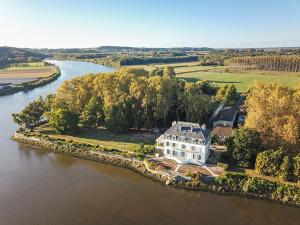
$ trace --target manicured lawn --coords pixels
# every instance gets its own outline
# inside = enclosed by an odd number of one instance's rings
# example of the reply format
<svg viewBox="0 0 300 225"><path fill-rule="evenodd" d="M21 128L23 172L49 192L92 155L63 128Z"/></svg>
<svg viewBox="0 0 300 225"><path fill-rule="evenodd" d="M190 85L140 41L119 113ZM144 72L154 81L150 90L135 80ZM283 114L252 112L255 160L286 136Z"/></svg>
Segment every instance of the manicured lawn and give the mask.
<svg viewBox="0 0 300 225"><path fill-rule="evenodd" d="M90 144L104 146L108 148L114 148L122 150L131 151L135 151L139 147L140 143L144 143L146 145L150 145L154 144L156 139L158 136L148 132L140 131L129 131L125 133L117 134L119 133L113 133L104 128L91 129L85 128L81 128L78 134L74 135L60 135L55 133L54 129L48 126L44 125L35 129L43 134L47 134L51 137L62 138L68 141L71 140L77 142Z"/></svg>
<svg viewBox="0 0 300 225"><path fill-rule="evenodd" d="M246 92L253 83L254 81L269 82L273 82L291 87L293 87L300 83L300 76L296 76L296 74L290 74L292 75L286 74L279 75L278 72L274 73L264 74L256 74L251 71L246 73L237 73L215 72L196 72L191 72L178 74L177 77L182 78L194 82L201 79L210 81L214 82L218 86L223 86L227 84L234 84L239 92Z"/></svg>

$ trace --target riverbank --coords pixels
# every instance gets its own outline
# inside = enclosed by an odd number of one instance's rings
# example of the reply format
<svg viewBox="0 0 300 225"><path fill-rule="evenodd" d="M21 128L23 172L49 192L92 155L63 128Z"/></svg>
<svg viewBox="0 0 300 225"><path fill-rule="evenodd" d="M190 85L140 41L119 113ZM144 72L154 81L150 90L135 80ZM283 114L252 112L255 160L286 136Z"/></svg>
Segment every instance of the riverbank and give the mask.
<svg viewBox="0 0 300 225"><path fill-rule="evenodd" d="M3 86L0 90L0 96L8 95L16 93L22 91L27 91L40 87L44 86L56 80L61 74L60 70L58 66L55 66L55 72L49 76L37 79L29 82L25 82L20 84L16 84Z"/></svg>
<svg viewBox="0 0 300 225"><path fill-rule="evenodd" d="M148 159L141 160L136 158L132 155L125 154L121 151L117 149L110 149L97 145L77 143L73 141L67 141L58 138L54 139L46 135L33 135L29 133L15 133L13 139L21 143L27 144L40 149L63 154L83 159L91 160L129 169L161 183L177 188L195 191L208 191L228 195L236 195L244 197L269 200L284 204L300 207L300 188L296 185L280 184L256 177L248 177L248 176L235 173L225 173L219 177L207 179L208 177L193 175L190 180L180 176L173 176L163 171L157 171L152 169Z"/></svg>

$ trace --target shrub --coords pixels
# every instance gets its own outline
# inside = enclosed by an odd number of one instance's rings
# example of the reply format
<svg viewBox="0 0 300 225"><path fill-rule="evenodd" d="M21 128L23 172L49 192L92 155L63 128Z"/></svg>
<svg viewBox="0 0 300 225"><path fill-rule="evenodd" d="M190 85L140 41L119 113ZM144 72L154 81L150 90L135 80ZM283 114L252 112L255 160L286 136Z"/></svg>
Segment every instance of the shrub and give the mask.
<svg viewBox="0 0 300 225"><path fill-rule="evenodd" d="M282 149L280 149L275 151L273 150L269 150L262 152L258 154L256 159L255 170L260 174L272 176L277 176L279 173L281 163L284 155L284 150Z"/></svg>
<svg viewBox="0 0 300 225"><path fill-rule="evenodd" d="M155 163L146 159L145 161L149 168L153 170L155 169L156 165Z"/></svg>
<svg viewBox="0 0 300 225"><path fill-rule="evenodd" d="M292 164L291 160L289 156L284 156L283 159L282 163L280 167L279 177L283 180L286 181L291 180L292 176Z"/></svg>
<svg viewBox="0 0 300 225"><path fill-rule="evenodd" d="M299 183L300 179L300 156L297 156L293 158L293 174L295 178Z"/></svg>
<svg viewBox="0 0 300 225"><path fill-rule="evenodd" d="M250 193L254 195L258 195L267 197L271 197L271 193L275 190L277 186L276 183L263 179L255 177L249 177L243 186L243 191L246 193Z"/></svg>
<svg viewBox="0 0 300 225"><path fill-rule="evenodd" d="M145 146L142 142L139 147L135 152L135 156L139 159L142 159L140 160L144 159L147 154L153 154L155 151L155 146Z"/></svg>
<svg viewBox="0 0 300 225"><path fill-rule="evenodd" d="M221 176L216 178L215 182L216 186L219 191L236 192L241 192L243 191L242 188L244 184L247 179L247 176L243 174L235 173L225 173L225 174Z"/></svg>
<svg viewBox="0 0 300 225"><path fill-rule="evenodd" d="M219 167L223 169L225 171L227 171L229 166L227 165L229 164L223 163L217 163L217 167Z"/></svg>
<svg viewBox="0 0 300 225"><path fill-rule="evenodd" d="M215 183L216 189L220 191L233 192L253 196L271 199L276 200L283 202L292 203L300 206L300 187L295 185L276 183L272 181L262 178L254 177L250 177L246 175L237 173L228 173L228 172L223 175L215 179Z"/></svg>

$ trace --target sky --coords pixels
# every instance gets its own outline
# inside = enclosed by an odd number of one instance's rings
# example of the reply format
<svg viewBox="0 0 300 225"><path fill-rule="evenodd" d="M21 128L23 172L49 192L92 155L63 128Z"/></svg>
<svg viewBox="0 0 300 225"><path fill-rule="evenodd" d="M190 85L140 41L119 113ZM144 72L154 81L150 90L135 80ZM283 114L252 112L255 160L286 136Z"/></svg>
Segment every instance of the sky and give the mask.
<svg viewBox="0 0 300 225"><path fill-rule="evenodd" d="M0 0L0 46L28 47L33 48L84 48L108 45L115 46L156 47L203 47L226 48L275 47L300 47L300 0L171 0L59 0Z"/></svg>

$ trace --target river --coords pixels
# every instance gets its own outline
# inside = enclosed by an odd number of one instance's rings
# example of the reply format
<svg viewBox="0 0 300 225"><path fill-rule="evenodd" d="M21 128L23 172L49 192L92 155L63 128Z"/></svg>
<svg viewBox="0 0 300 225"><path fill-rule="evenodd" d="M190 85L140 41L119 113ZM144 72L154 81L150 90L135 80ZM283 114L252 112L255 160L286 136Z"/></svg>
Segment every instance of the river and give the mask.
<svg viewBox="0 0 300 225"><path fill-rule="evenodd" d="M145 225L167 224L172 225L182 224L189 225L197 224L202 225L253 225L298 225L300 221L300 213L299 209L259 200L247 199L234 196L224 196L206 192L193 192L173 189L162 185L125 169L110 166L95 162L77 159L58 154L35 150L29 146L18 144L10 139L17 127L12 121L11 114L20 111L26 104L40 95L44 96L49 93L54 92L64 80L87 73L112 71L112 68L85 62L59 61L52 61L61 68L61 76L55 81L43 87L35 89L27 93L20 92L13 95L0 97L0 225L54 225L58 224L67 225L91 225L96 224L111 225Z"/></svg>

